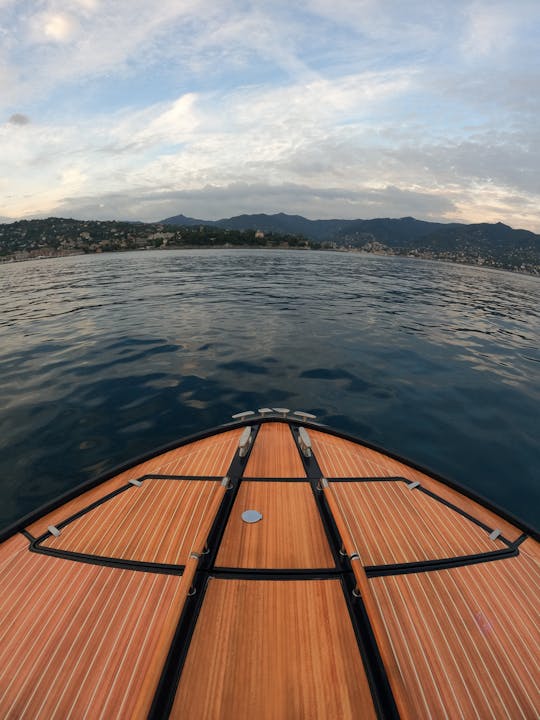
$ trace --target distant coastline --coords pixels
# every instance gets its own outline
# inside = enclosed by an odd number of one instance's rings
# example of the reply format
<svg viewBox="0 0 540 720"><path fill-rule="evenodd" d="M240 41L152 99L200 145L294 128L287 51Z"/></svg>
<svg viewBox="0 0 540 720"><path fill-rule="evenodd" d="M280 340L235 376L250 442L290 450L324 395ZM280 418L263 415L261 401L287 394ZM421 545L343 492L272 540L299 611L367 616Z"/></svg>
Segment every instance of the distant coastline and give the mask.
<svg viewBox="0 0 540 720"><path fill-rule="evenodd" d="M515 231L500 224L489 226L463 226L454 231L454 226L443 226L435 235L430 224L410 218L400 220L356 221L365 225L359 229L346 227L342 235L336 233L333 240L319 241L298 233L287 233L264 229L221 227L217 225L196 225L196 221L181 217L192 224L184 225L161 223L150 224L112 221L83 221L59 218L24 221L0 225L0 263L115 252L180 249L266 249L319 250L414 258L510 271L533 276L540 276L540 237L525 231ZM453 242L448 237L449 228L458 235ZM298 216L263 216L270 219L274 217L296 218ZM334 221L306 221L300 218L304 222L338 222ZM415 237L415 223L420 226ZM253 216L261 222L262 216ZM375 223L379 223L382 229L378 229ZM430 233L426 235L426 224Z"/></svg>

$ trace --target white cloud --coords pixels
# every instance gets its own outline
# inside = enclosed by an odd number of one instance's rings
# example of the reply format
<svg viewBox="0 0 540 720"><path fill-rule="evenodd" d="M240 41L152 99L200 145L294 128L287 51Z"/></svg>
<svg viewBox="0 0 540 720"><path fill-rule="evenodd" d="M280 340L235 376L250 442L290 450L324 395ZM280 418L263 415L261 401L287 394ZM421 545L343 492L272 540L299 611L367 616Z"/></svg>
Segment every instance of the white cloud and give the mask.
<svg viewBox="0 0 540 720"><path fill-rule="evenodd" d="M23 13L17 3L0 0L0 34L0 147L4 176L11 178L4 215L15 216L79 208L104 213L118 205L128 216L154 219L180 211L207 216L252 210L287 209L317 216L316 211L352 216L375 211L388 215L421 213L426 217L479 217L519 218L538 228L533 211L540 187L538 67L534 23L540 16L540 5L532 0L481 2L467 0L399 3L374 0L303 0L298 3L246 3L239 0L163 0L157 5L140 0L39 0ZM30 115L32 123L24 127L7 118ZM172 208L175 197L189 206Z"/></svg>

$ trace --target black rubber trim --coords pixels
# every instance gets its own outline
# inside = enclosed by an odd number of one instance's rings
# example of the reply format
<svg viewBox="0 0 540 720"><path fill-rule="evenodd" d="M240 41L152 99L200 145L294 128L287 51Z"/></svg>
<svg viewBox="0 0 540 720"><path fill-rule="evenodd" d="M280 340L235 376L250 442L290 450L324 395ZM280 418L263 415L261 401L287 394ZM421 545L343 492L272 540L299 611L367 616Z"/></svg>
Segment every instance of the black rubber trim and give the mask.
<svg viewBox="0 0 540 720"><path fill-rule="evenodd" d="M168 717L172 708L185 661L200 612L214 562L233 505L237 495L241 477L254 445L260 426L253 423L244 423L254 428L251 444L245 457L241 458L237 449L226 474L230 482L230 487L225 494L208 535L207 544L210 551L199 559L198 569L194 577L193 586L197 591L195 595L187 599L172 641L169 648L169 652L163 668L148 716L148 720L161 720Z"/></svg>
<svg viewBox="0 0 540 720"><path fill-rule="evenodd" d="M35 541L30 544L29 549L32 552L71 561L122 569L126 569L136 571L163 574L182 575L185 565L175 565L123 559L75 552L65 550L61 550L41 545Z"/></svg>
<svg viewBox="0 0 540 720"><path fill-rule="evenodd" d="M475 524L483 529L488 533L494 532L495 528L489 526L462 509L431 491L421 485L414 489L418 490L439 502L440 503L451 509ZM499 540L508 546L512 546L512 543L501 534L495 540Z"/></svg>
<svg viewBox="0 0 540 720"><path fill-rule="evenodd" d="M469 513L420 484L411 490L419 491L423 493L464 517L490 534L495 528L489 526ZM344 482L349 483L353 482L357 483L372 482L402 482L408 485L414 481L398 476L393 477L387 477L379 478L375 477L363 478L326 478L329 483ZM500 534L496 539L501 541L509 547L513 546L512 542Z"/></svg>
<svg viewBox="0 0 540 720"><path fill-rule="evenodd" d="M135 479L142 481L149 479L168 480L178 480L201 481L220 481L222 478L222 476L214 476L210 475L206 476L202 475L178 475L158 474L154 474L150 473Z"/></svg>
<svg viewBox="0 0 540 720"><path fill-rule="evenodd" d="M312 487L313 494L326 535L337 566L341 569L340 575L342 588L365 672L367 677L373 703L379 720L391 719L396 720L399 716L383 662L362 600L353 596L353 591L356 587L356 582L349 557L339 551L343 544L335 520L328 506L324 493L318 484L323 475L313 449L310 457L305 457L300 448L297 427L290 426L291 431Z"/></svg>
<svg viewBox="0 0 540 720"><path fill-rule="evenodd" d="M337 578L342 576L342 571L337 568L268 568L263 569L253 568L244 568L215 566L211 571L211 575L217 578L228 579L274 580L307 580Z"/></svg>
<svg viewBox="0 0 540 720"><path fill-rule="evenodd" d="M339 545L338 541L337 528L333 528L328 517L323 517L323 506L321 503L321 493L318 487L318 483L322 476L320 467L313 453L309 458L306 458L301 451L298 440L298 427L289 425L290 430L306 472L307 478L310 482L315 503L319 512L329 547L332 553L336 567L343 571L345 567L343 563L343 559L339 552Z"/></svg>
<svg viewBox="0 0 540 720"><path fill-rule="evenodd" d="M241 458L237 450L227 473L231 484L231 488L226 494L222 505L214 523L210 531L207 544L210 551L203 559L202 564L202 568L206 570L214 567L217 554L228 521L237 496L243 473L248 461L257 438L260 427L260 425L252 425L252 440L245 457Z"/></svg>
<svg viewBox="0 0 540 720"><path fill-rule="evenodd" d="M517 547L511 547L500 550L464 556L457 556L453 557L413 562L373 566L363 566L368 577L378 577L392 575L396 575L428 572L461 567L506 559L519 555L519 551Z"/></svg>
<svg viewBox="0 0 540 720"><path fill-rule="evenodd" d="M399 720L399 715L387 675L362 598L353 595L356 585L356 580L352 571L341 575L341 580L346 603L370 689L373 702L379 720Z"/></svg>
<svg viewBox="0 0 540 720"><path fill-rule="evenodd" d="M196 572L193 585L197 590L195 595L187 597L174 635L169 648L169 652L162 671L148 715L148 720L161 720L168 718L174 702L180 678L207 589L209 578L207 573ZM205 682L205 678L201 678L201 682Z"/></svg>
<svg viewBox="0 0 540 720"><path fill-rule="evenodd" d="M55 525L59 529L61 529L108 501L116 496L136 487L130 483L122 486L93 502ZM47 531L36 539L36 544L41 542L51 534Z"/></svg>
<svg viewBox="0 0 540 720"><path fill-rule="evenodd" d="M335 483L361 483L384 482L404 482L409 485L412 481L412 480L399 476L385 476L379 477L375 476L371 477L338 477L336 478L324 476L322 473L320 477L324 477L328 482Z"/></svg>
<svg viewBox="0 0 540 720"><path fill-rule="evenodd" d="M242 481L251 482L302 482L306 483L310 481L308 477L242 477Z"/></svg>
<svg viewBox="0 0 540 720"><path fill-rule="evenodd" d="M355 436L351 434L328 427L320 423L309 421L299 421L289 418L290 422L297 426L301 425L309 429L317 430L354 443L376 451L408 466L413 469L425 474L471 499L520 529L535 540L540 542L540 531L477 492L455 481L447 479L437 472L419 464L405 457L371 442ZM272 418L273 422L287 422L288 419Z"/></svg>
<svg viewBox="0 0 540 720"><path fill-rule="evenodd" d="M159 563L118 558L111 556L103 556L90 553L76 552L65 549L53 548L43 545L43 541L52 535L48 531L37 538L30 536L31 540L30 550L42 554L73 561L132 570L175 575L182 574L185 566L166 563ZM139 487L129 483L100 498L56 525L59 530L120 494L131 489L136 491ZM137 478L138 481L143 482L148 479L201 481L216 482L222 479L221 476L189 476L148 474Z"/></svg>

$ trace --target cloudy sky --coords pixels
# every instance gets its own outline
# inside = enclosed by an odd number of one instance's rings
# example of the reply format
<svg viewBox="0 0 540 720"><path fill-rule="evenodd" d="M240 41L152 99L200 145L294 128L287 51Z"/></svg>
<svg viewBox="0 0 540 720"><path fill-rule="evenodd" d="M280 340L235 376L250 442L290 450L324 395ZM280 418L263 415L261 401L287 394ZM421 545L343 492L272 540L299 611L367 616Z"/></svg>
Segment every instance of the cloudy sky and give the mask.
<svg viewBox="0 0 540 720"><path fill-rule="evenodd" d="M179 213L211 220L245 212L294 212L313 218L414 217L447 221L499 221L540 232L540 0L158 0L0 0L0 220L56 215L82 218L158 220Z"/></svg>

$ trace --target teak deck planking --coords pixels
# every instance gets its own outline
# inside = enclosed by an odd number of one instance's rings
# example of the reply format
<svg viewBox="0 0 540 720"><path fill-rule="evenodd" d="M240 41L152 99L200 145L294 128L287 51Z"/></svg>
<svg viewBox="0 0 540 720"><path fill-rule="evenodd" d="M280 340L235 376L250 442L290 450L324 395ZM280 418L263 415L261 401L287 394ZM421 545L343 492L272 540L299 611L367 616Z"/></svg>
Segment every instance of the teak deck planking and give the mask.
<svg viewBox="0 0 540 720"><path fill-rule="evenodd" d="M11 546L9 556L2 553L3 579L0 607L1 626L0 631L0 716L7 719L32 718L102 718L119 717L132 718L142 681L149 672L160 632L165 634L169 645L174 633L182 607L181 576L138 572L60 559L28 552L28 541L20 534L17 544ZM153 697L153 689L143 701L141 717L145 717Z"/></svg>
<svg viewBox="0 0 540 720"><path fill-rule="evenodd" d="M309 482L274 482L245 480L240 486L216 560L216 565L243 568L329 568L335 565ZM241 513L249 509L259 510L263 517L261 521L251 524L242 521Z"/></svg>
<svg viewBox="0 0 540 720"><path fill-rule="evenodd" d="M183 576L102 566L29 552L28 539L16 534L0 546L0 715L10 718L146 717L196 570L206 537L228 491L216 478L226 474L237 448L241 427L182 446L121 473L33 523L29 529L36 537L129 481L147 474L192 475L206 480L146 479L141 487L131 487L63 527L60 537L45 539L46 546L99 555L186 566ZM331 477L403 477L415 481L514 541L523 531L470 498L399 461L346 439L309 429L315 456L330 485L323 490L348 553L402 718L539 717L540 700L538 680L540 545L530 537L520 544L517 556L466 566L367 579L363 566L429 560L493 551L507 546L488 537L488 532L431 497L398 481L332 482ZM211 575L174 700L172 717L376 717L340 578L306 579L305 572L335 566L310 483L285 479L306 477L300 455L286 422L262 423L242 477L279 479L241 480L214 566L250 570L299 572L304 579L231 579ZM264 518L251 526L239 519L244 509L260 510Z"/></svg>
<svg viewBox="0 0 540 720"><path fill-rule="evenodd" d="M490 527L500 529L508 540L514 541L522 534L520 530L509 522L479 503L445 484L397 460L365 446L318 430L309 431L314 451L323 474L328 478L357 477L403 477L411 481L418 481L427 489L463 510Z"/></svg>
<svg viewBox="0 0 540 720"><path fill-rule="evenodd" d="M538 655L540 644L540 616L536 594L530 591L540 583L540 569L521 554L519 557L452 569L371 579L370 584L378 603L402 673L407 682L408 694L414 704L417 718L537 718L540 704L540 667Z"/></svg>
<svg viewBox="0 0 540 720"><path fill-rule="evenodd" d="M397 481L365 482L336 482L332 484L342 512L364 565L379 565L430 560L496 551L508 547L498 539L490 540L488 532L460 514L417 489L409 489L404 482Z"/></svg>
<svg viewBox="0 0 540 720"><path fill-rule="evenodd" d="M49 536L42 542L44 546L67 551L143 562L184 565L192 548L193 542L201 527L208 529L212 519L208 514L208 508L215 490L219 485L218 481L163 479L147 478L140 487L134 486L108 500L64 527L59 537Z"/></svg>
<svg viewBox="0 0 540 720"><path fill-rule="evenodd" d="M189 718L193 720L205 718L271 718L275 719L363 717L367 720L376 717L367 680L339 580L224 580L212 578L209 583L202 610L191 642L170 718Z"/></svg>
<svg viewBox="0 0 540 720"><path fill-rule="evenodd" d="M55 525L85 508L127 483L132 479L137 479L147 474L214 476L223 476L227 471L238 445L241 429L236 429L217 434L182 446L178 448L164 453L132 467L116 476L68 502L25 528L36 538L46 531L49 525Z"/></svg>
<svg viewBox="0 0 540 720"><path fill-rule="evenodd" d="M297 448L288 425L284 423L266 423L260 428L244 473L244 477L265 478L295 478L305 477L305 471Z"/></svg>

